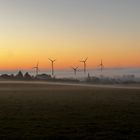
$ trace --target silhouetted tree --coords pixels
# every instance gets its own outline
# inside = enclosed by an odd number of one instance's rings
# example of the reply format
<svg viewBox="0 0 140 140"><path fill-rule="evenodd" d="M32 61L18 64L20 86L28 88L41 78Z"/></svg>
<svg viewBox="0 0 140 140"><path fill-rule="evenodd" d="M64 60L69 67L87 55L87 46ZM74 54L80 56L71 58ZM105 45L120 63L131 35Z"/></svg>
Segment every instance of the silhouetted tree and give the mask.
<svg viewBox="0 0 140 140"><path fill-rule="evenodd" d="M27 72L26 72L24 76L24 78L28 80L32 79L31 75Z"/></svg>
<svg viewBox="0 0 140 140"><path fill-rule="evenodd" d="M24 77L22 72L20 70L16 76L17 79L23 79Z"/></svg>
<svg viewBox="0 0 140 140"><path fill-rule="evenodd" d="M12 80L14 78L14 74L12 74L10 76Z"/></svg>
<svg viewBox="0 0 140 140"><path fill-rule="evenodd" d="M10 76L7 74L2 74L1 77L2 78L6 79L10 79Z"/></svg>

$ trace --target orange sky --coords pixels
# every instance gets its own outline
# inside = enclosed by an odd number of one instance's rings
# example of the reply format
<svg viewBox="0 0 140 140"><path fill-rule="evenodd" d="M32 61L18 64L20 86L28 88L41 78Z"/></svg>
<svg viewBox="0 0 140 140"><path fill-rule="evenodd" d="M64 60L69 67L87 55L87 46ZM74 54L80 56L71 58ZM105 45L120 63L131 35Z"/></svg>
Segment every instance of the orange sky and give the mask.
<svg viewBox="0 0 140 140"><path fill-rule="evenodd" d="M138 46L140 44L134 44L133 40L129 41L105 40L99 41L101 40L87 39L73 39L69 40L65 39L39 40L33 40L29 39L31 40L15 40L1 41L0 46L4 47L1 47L0 58L1 69L29 69L34 66L37 62L38 61L41 68L48 68L50 67L50 63L48 59L48 58L52 58L57 59L55 66L56 68L60 69L67 68L71 66L76 65L80 66L83 65L79 63L79 60L83 59L87 57L89 58L88 61L88 67L91 68L95 67L99 64L101 59L103 59L104 65L107 67L139 67L140 65L139 60L140 62L140 56L139 54L140 50ZM123 48L121 47L123 46L127 46L127 49ZM130 47L134 45L138 47Z"/></svg>
<svg viewBox="0 0 140 140"><path fill-rule="evenodd" d="M39 67L47 69L51 67L48 58L52 58L57 59L55 66L58 69L68 68L75 65L82 66L82 64L78 61L87 57L89 58L87 64L88 68L96 68L99 64L101 59L102 59L106 67L140 67L140 20L139 16L140 10L138 5L140 4L138 1L133 1L123 2L106 0L106 2L97 0L93 1L88 0L79 2L74 0L68 1L69 0L59 2L54 0L48 1L49 0L43 1L44 0L36 1L32 0L28 1L17 1L19 0L12 1L9 0L0 2L0 15L1 19L0 26L0 69L31 69L39 60Z"/></svg>

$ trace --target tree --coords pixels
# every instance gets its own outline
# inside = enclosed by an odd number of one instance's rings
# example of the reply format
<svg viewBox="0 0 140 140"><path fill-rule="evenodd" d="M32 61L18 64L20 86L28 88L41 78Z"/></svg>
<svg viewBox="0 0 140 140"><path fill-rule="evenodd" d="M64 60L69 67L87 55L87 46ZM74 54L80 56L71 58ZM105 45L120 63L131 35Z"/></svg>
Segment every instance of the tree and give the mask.
<svg viewBox="0 0 140 140"><path fill-rule="evenodd" d="M16 76L17 79L23 79L24 77L22 72L20 70Z"/></svg>
<svg viewBox="0 0 140 140"><path fill-rule="evenodd" d="M31 75L27 72L26 72L24 76L24 78L28 80L32 79Z"/></svg>

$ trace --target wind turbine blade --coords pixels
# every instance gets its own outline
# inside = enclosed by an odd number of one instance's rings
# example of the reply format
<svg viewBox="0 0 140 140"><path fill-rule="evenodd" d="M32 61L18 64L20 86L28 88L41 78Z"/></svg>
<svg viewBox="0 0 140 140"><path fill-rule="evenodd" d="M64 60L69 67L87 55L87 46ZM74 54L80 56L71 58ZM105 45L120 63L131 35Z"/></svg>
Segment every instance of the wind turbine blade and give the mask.
<svg viewBox="0 0 140 140"><path fill-rule="evenodd" d="M70 67L73 69L74 69L74 67Z"/></svg>
<svg viewBox="0 0 140 140"><path fill-rule="evenodd" d="M88 57L85 59L85 63L87 61Z"/></svg>
<svg viewBox="0 0 140 140"><path fill-rule="evenodd" d="M76 70L80 67L78 66L74 68L76 69Z"/></svg>
<svg viewBox="0 0 140 140"><path fill-rule="evenodd" d="M51 61L52 61L49 57L48 59Z"/></svg>
<svg viewBox="0 0 140 140"><path fill-rule="evenodd" d="M83 57L80 61L79 59L80 62L84 62Z"/></svg>

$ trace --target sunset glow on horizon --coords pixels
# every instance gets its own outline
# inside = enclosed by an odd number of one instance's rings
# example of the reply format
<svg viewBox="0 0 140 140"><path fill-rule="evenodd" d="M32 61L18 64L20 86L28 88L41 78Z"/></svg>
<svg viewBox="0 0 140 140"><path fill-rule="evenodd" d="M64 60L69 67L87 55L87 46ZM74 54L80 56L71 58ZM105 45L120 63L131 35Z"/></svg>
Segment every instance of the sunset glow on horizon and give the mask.
<svg viewBox="0 0 140 140"><path fill-rule="evenodd" d="M83 66L79 61L88 57L87 68L93 68L97 67L102 59L106 67L140 67L140 15L139 17L140 9L140 1L136 0L118 0L114 1L110 0L39 0L1 0L0 5L0 70L23 69L31 69L39 61L40 68L47 69L51 66L48 58L52 58L57 60L55 64L56 69L63 69L68 68L74 65Z"/></svg>

